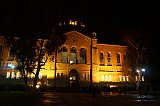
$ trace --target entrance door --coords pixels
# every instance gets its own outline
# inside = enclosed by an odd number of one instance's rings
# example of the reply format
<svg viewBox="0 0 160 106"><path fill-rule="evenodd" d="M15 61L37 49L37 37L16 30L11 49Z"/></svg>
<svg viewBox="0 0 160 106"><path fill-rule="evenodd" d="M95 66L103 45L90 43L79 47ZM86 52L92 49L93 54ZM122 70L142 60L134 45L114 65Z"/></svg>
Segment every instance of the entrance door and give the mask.
<svg viewBox="0 0 160 106"><path fill-rule="evenodd" d="M77 70L73 69L72 69L69 74L69 86L75 87L79 85L79 76Z"/></svg>

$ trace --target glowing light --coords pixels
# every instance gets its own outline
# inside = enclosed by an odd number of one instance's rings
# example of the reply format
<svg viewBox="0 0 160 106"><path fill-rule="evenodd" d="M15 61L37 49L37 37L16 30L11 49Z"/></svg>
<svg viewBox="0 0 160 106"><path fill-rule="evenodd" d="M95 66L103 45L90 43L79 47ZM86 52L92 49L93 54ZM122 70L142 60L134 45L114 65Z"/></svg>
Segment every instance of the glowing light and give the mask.
<svg viewBox="0 0 160 106"><path fill-rule="evenodd" d="M15 65L14 64L8 64L8 67L13 68L11 69L15 68Z"/></svg>
<svg viewBox="0 0 160 106"><path fill-rule="evenodd" d="M72 77L70 77L70 80L72 80Z"/></svg>
<svg viewBox="0 0 160 106"><path fill-rule="evenodd" d="M143 72L145 72L145 69L142 69Z"/></svg>
<svg viewBox="0 0 160 106"><path fill-rule="evenodd" d="M37 90L40 86L41 85L36 85Z"/></svg>
<svg viewBox="0 0 160 106"><path fill-rule="evenodd" d="M70 64L74 63L72 62L74 61L70 61Z"/></svg>

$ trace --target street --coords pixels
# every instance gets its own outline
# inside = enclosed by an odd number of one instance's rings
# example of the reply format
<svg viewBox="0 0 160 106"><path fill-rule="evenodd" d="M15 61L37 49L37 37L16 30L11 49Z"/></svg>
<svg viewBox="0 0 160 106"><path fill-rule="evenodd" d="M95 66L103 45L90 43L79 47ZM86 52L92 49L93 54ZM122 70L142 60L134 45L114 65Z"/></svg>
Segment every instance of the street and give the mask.
<svg viewBox="0 0 160 106"><path fill-rule="evenodd" d="M105 94L99 95L98 95L94 98L93 99L92 94L87 93L71 92L45 92L43 97L35 106L69 106L86 106L90 105L95 106L104 106L109 105L116 106L114 105L121 106L159 106L160 102L160 99L158 98L156 98L150 95L149 94L146 99L145 95L143 98L140 98L138 94L127 94L126 96L122 95L113 94L109 95L103 95Z"/></svg>

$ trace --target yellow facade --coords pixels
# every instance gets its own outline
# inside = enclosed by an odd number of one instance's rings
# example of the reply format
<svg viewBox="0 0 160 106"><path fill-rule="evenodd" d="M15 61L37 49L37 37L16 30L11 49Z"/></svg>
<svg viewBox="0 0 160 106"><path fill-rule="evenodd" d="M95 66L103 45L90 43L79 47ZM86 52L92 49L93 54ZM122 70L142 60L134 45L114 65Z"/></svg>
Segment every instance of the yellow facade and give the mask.
<svg viewBox="0 0 160 106"><path fill-rule="evenodd" d="M83 34L76 31L71 31L66 33L67 39L63 46L60 49L58 53L56 67L57 65L57 80L65 78L65 79L70 81L71 82L77 83L78 82L79 84L84 83L89 83L90 81L90 71L92 68L92 79L93 83L108 82L124 82L129 81L128 76L124 76L122 68L123 58L124 55L126 50L126 46L117 45L105 44L98 44L95 32L92 39L89 37ZM46 66L43 66L40 72L41 79L42 78L46 78L47 80L54 79L54 77L55 66L54 60L52 55L47 61L45 65ZM7 59L9 55L7 55L7 51L10 49L3 49L8 47L2 47L2 52L3 63L1 61L1 67L4 67L11 62L15 65L14 61L8 61ZM0 36L0 45L4 46L3 40L3 36ZM92 47L92 60L91 58L91 46ZM65 48L64 51L62 51L62 48ZM51 83L47 82L49 86L50 84ZM1 71L2 69L4 70L6 68L2 68ZM4 72L7 73L7 70Z"/></svg>

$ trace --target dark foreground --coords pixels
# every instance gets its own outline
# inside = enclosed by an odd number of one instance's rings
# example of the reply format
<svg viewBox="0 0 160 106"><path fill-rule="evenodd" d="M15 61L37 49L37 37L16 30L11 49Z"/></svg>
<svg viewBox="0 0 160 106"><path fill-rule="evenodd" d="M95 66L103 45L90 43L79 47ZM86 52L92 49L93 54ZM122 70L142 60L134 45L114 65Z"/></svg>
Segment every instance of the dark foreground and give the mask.
<svg viewBox="0 0 160 106"><path fill-rule="evenodd" d="M10 93L5 92L1 92L0 95L0 106L76 106L86 106L90 105L95 106L108 106L106 105L115 106L160 106L160 98L157 96L150 95L141 97L137 94L133 94L129 93L128 92L126 96L123 94L119 95L116 93L112 93L109 95L107 95L103 93L100 94L102 95L95 95L97 96L93 97L92 93L76 92L64 92L60 91L62 92L39 92L35 97L35 95L31 93L17 92L8 92Z"/></svg>
<svg viewBox="0 0 160 106"><path fill-rule="evenodd" d="M108 106L106 105L115 106L160 106L160 98L149 95L147 97L145 96L141 97L140 98L138 94L127 94L126 96L122 94L123 95L119 95L112 93L110 94L112 95L106 95L102 93L101 95L96 95L94 98L92 94L84 93L59 92L54 93L52 92L45 92L42 99L34 106L76 106L88 106L92 105L93 106Z"/></svg>

